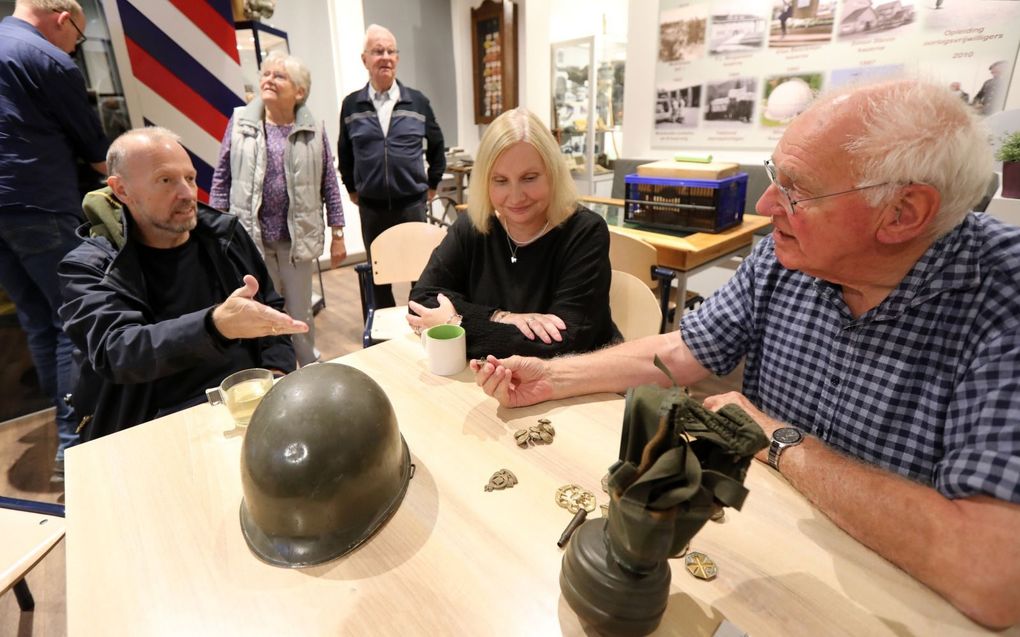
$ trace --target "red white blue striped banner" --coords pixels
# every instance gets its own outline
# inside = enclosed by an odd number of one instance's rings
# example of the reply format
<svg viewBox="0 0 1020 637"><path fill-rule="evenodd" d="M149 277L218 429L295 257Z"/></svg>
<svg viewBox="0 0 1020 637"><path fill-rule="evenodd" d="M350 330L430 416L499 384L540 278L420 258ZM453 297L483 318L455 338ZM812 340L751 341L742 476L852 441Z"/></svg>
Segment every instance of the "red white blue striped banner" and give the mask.
<svg viewBox="0 0 1020 637"><path fill-rule="evenodd" d="M165 127L179 134L196 167L201 199L206 200L223 133L233 109L243 104L243 86L230 0L104 0L111 36L134 125L156 125Z"/></svg>

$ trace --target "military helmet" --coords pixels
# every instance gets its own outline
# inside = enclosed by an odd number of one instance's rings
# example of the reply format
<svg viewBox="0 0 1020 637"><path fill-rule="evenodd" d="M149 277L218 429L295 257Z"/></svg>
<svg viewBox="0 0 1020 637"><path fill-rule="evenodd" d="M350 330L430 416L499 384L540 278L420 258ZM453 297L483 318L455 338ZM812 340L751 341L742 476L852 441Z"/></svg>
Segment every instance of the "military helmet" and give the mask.
<svg viewBox="0 0 1020 637"><path fill-rule="evenodd" d="M241 449L241 471L244 496L240 508L241 530L252 552L265 561L278 566L299 567L322 563L347 553L368 539L395 511L404 497L412 470L408 449L399 431L394 411L383 389L368 375L347 365L326 363L307 366L280 380L264 397L252 417Z"/></svg>

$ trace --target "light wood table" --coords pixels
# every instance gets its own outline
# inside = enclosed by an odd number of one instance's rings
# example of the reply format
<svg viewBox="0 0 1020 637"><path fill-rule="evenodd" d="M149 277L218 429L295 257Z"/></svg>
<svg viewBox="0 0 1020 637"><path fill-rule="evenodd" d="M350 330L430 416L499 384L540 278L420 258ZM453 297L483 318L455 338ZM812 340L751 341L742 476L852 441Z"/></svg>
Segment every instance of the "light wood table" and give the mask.
<svg viewBox="0 0 1020 637"><path fill-rule="evenodd" d="M65 536L65 521L58 517L0 508L0 567L0 593L5 592L21 579Z"/></svg>
<svg viewBox="0 0 1020 637"><path fill-rule="evenodd" d="M373 538L351 554L327 564L295 571L262 564L248 549L239 528L241 438L224 409L204 405L70 449L67 456L67 608L69 635L578 635L585 631L558 591L561 552L555 542L571 516L554 504L554 489L572 481L592 490L603 504L600 479L617 456L624 403L620 396L604 394L505 411L473 385L469 370L447 379L428 374L417 338L410 335L337 359L371 374L390 397L417 469L401 507ZM749 475L750 495L743 512L728 511L723 523L709 523L692 544L718 562L719 575L713 582L696 581L674 560L671 598L659 634L711 635L724 617L752 635L962 635L982 632L943 600L833 526L772 471L756 463ZM534 424L540 416L551 419L558 433L553 444L520 450L513 441L513 430ZM482 490L492 473L501 468L511 469L521 481L512 490L488 492Z"/></svg>

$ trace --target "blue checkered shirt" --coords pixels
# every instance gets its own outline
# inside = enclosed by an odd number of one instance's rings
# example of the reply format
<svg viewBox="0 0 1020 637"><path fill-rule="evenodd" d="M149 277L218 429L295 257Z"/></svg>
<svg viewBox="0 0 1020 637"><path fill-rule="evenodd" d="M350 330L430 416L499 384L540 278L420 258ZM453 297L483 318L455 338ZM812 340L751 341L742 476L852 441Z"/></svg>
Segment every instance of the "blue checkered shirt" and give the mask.
<svg viewBox="0 0 1020 637"><path fill-rule="evenodd" d="M972 214L952 232L935 242L881 305L854 319L844 302L839 286L782 267L776 260L772 238L762 240L728 284L682 321L683 339L698 360L716 374L728 373L746 356L743 393L768 415L798 427L843 452L935 488L950 499L983 494L1020 504L1020 228L1008 226L984 214Z"/></svg>

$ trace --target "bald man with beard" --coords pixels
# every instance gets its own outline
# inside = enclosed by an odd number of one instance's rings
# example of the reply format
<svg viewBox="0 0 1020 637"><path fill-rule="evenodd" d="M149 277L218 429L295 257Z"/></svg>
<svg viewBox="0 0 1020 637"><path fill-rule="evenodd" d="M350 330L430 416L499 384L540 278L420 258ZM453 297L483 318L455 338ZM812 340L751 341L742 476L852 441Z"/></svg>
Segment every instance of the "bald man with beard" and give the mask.
<svg viewBox="0 0 1020 637"><path fill-rule="evenodd" d="M106 159L110 174L107 188L88 194L83 205L88 221L78 232L84 242L64 258L59 268L64 303L59 310L67 333L80 354L81 374L74 393L75 409L82 419L81 438L87 441L204 401L206 388L214 387L233 372L254 367L265 367L281 375L295 369L296 358L289 334L307 332L307 325L282 313L283 299L275 292L266 268L254 244L235 218L198 203L194 166L176 135L163 128L129 130L112 144Z"/></svg>

